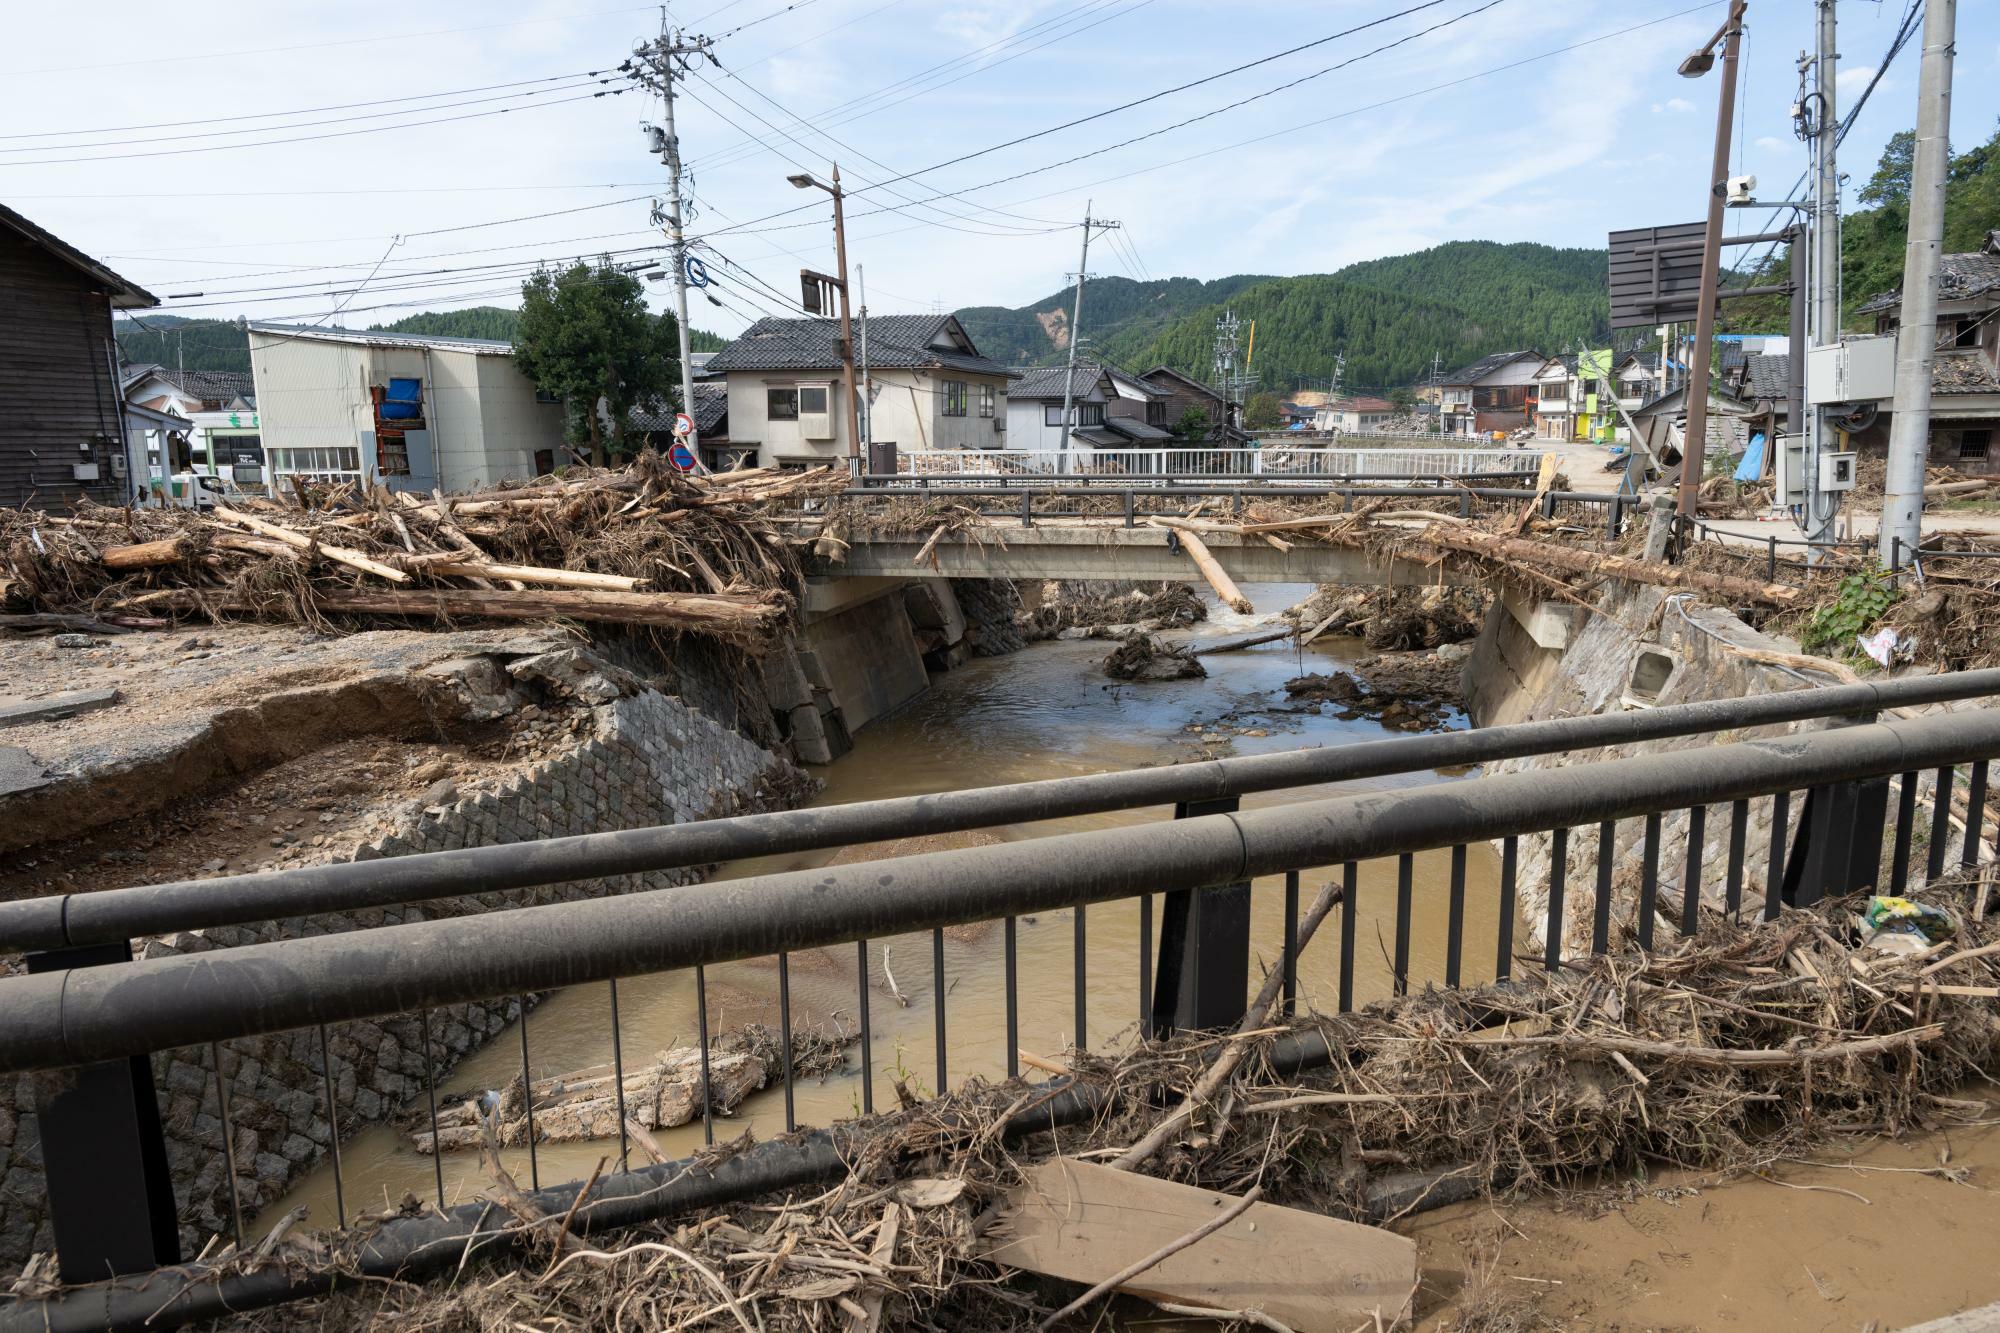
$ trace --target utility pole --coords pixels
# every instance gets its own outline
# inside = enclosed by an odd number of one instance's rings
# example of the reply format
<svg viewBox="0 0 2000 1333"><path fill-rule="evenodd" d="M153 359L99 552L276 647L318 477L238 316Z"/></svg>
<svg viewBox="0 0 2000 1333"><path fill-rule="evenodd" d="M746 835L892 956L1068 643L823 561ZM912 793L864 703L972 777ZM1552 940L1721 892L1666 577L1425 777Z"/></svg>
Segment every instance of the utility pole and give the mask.
<svg viewBox="0 0 2000 1333"><path fill-rule="evenodd" d="M1080 335L1081 310L1087 274L1088 251L1093 230L1106 231L1118 228L1121 223L1096 219L1091 216L1092 201L1087 201L1086 212L1082 224L1082 246L1079 267L1076 277L1076 291L1073 314L1069 329L1064 396L1058 470L1066 473L1070 438L1073 427L1074 372Z"/></svg>
<svg viewBox="0 0 2000 1333"><path fill-rule="evenodd" d="M634 56L644 70L633 70L638 80L661 94L664 102L663 126L642 125L654 150L669 169L669 194L664 212L673 266L683 410L692 423L695 419L687 293L688 261L682 193L682 167L675 117L675 82L686 75L689 58L709 56L713 39L664 28L656 41L635 45ZM699 427L688 434L685 444L700 466ZM660 211L656 205L654 221L658 225ZM601 467L606 460L596 458L595 463Z"/></svg>
<svg viewBox="0 0 2000 1333"><path fill-rule="evenodd" d="M824 275L808 270L801 270L802 283L817 284L822 292L826 285L837 289L839 296L841 362L848 423L848 461L851 481L859 486L862 474L855 348L850 302L850 286L844 234L844 190L841 184L838 165L834 162L830 186L805 172L788 175L787 182L800 189L819 188L832 196L837 276ZM814 293L808 306L809 313L819 313L821 296Z"/></svg>
<svg viewBox="0 0 2000 1333"><path fill-rule="evenodd" d="M1816 0L1815 49L1811 56L1801 55L1801 72L1809 63L1813 72L1810 92L1802 86L1797 118L1809 141L1812 171L1809 302L1797 307L1806 318L1805 339L1814 347L1836 345L1840 339L1840 295L1841 261L1838 179L1835 145L1837 129L1836 84L1837 65L1835 0ZM1820 486L1821 456L1828 450L1828 433L1822 410L1804 406L1802 394L1795 394L1790 411L1801 419L1791 422L1791 429L1805 438L1805 532L1809 543L1829 539L1841 496ZM1802 386L1803 365L1793 364L1791 379ZM1819 563L1820 548L1808 546L1808 562ZM1804 276L1804 264L1794 264L1794 283Z"/></svg>
<svg viewBox="0 0 2000 1333"><path fill-rule="evenodd" d="M1924 34L1897 353L1897 368L1884 503L1879 536L1879 559L1893 570L1914 554L1921 540L1921 518L1931 410L1931 377L1937 333L1938 282L1943 230L1956 0L1926 0Z"/></svg>
<svg viewBox="0 0 2000 1333"><path fill-rule="evenodd" d="M872 459L872 392L869 374L868 349L868 310L865 294L865 266L856 265L857 284L860 301L860 363L861 393L860 406L862 435L868 454Z"/></svg>
<svg viewBox="0 0 2000 1333"><path fill-rule="evenodd" d="M1695 330L1690 369L1685 437L1682 452L1682 472L1677 511L1679 517L1690 523L1697 517L1700 487L1706 460L1706 432L1710 369L1719 282L1720 254L1742 27L1746 0L1733 0L1727 17L1715 36L1682 63L1680 71L1685 77L1698 77L1714 64L1713 48L1718 39L1724 41L1722 87L1719 96Z"/></svg>

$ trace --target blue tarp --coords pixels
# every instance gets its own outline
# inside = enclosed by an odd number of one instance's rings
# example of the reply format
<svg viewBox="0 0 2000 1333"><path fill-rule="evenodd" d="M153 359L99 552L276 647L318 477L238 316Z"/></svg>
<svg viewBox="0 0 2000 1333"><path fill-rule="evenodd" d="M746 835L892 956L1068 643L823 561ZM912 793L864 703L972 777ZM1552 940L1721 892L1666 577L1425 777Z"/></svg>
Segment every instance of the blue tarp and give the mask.
<svg viewBox="0 0 2000 1333"><path fill-rule="evenodd" d="M1758 431L1750 436L1742 459L1734 474L1734 479L1739 482L1756 482L1762 475L1765 441L1765 435Z"/></svg>
<svg viewBox="0 0 2000 1333"><path fill-rule="evenodd" d="M379 416L385 420L402 420L419 418L421 411L421 401L422 381L414 378L390 378Z"/></svg>

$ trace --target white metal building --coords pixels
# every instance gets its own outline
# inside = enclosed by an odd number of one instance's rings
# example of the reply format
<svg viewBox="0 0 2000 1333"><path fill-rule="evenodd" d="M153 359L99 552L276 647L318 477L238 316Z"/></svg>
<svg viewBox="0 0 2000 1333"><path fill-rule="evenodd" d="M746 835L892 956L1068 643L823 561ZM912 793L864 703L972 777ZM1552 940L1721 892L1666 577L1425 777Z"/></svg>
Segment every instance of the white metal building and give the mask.
<svg viewBox="0 0 2000 1333"><path fill-rule="evenodd" d="M560 402L542 393L514 366L508 342L251 323L249 340L262 438L273 486L283 486L287 475L375 480L393 489L455 491L548 473L562 458L564 415Z"/></svg>

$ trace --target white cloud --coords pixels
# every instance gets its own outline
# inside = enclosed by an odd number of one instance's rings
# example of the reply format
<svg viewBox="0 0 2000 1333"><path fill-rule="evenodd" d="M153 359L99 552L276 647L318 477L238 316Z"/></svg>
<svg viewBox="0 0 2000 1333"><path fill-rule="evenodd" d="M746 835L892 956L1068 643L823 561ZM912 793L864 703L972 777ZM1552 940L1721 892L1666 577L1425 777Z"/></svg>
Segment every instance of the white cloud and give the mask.
<svg viewBox="0 0 2000 1333"><path fill-rule="evenodd" d="M1841 69L1836 76L1836 92L1843 96L1857 95L1874 75L1876 71L1875 67L1870 65L1857 65Z"/></svg>
<svg viewBox="0 0 2000 1333"><path fill-rule="evenodd" d="M1798 140L1781 138L1769 134L1754 139L1754 146L1767 153L1780 154L1789 154L1802 147Z"/></svg>
<svg viewBox="0 0 2000 1333"><path fill-rule="evenodd" d="M1686 99L1677 96L1652 104L1652 110L1654 114L1670 113L1681 114L1692 112L1695 108L1694 104Z"/></svg>

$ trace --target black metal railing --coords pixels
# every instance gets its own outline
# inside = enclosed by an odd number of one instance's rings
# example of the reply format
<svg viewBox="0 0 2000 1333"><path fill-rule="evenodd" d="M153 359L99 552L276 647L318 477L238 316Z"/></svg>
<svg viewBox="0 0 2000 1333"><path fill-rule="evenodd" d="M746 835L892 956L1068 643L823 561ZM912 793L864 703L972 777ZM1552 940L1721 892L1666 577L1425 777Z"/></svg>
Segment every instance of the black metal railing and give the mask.
<svg viewBox="0 0 2000 1333"><path fill-rule="evenodd" d="M1249 971L1252 885L1265 876L1282 880L1284 1001L1299 1004L1297 928L1301 876L1329 871L1341 886L1334 1007L1353 1008L1364 863L1394 864L1394 936L1386 988L1458 984L1483 954L1504 981L1520 961L1514 946L1524 840L1549 839L1541 965L1560 967L1571 927L1586 928L1591 952L1615 947L1616 834L1622 821L1642 821L1639 885L1629 931L1637 948L1699 923L1708 813L1729 812L1723 913L1742 911L1752 803L1769 801L1771 832L1760 915L1868 884L1908 885L1920 834L1932 879L1951 861L1955 772L1970 766L1960 864L1980 860L1989 760L2000 753L2000 710L1981 708L1893 723L1865 722L1880 709L2000 695L2000 671L1703 704L1094 777L305 870L6 905L0 912L0 947L46 949L34 974L0 980L0 1072L70 1069L51 1094L102 1108L119 1094L86 1086L94 1071L138 1071L156 1052L205 1047L214 1063L225 1154L234 1142L220 1043L269 1034L316 1031L330 1117L337 1117L328 1024L415 1013L426 1057L425 1100L436 1133L435 1010L601 982L612 988L614 1083L625 1120L615 987L620 978L692 970L702 1039L702 1119L713 1140L705 969L734 960L777 957L786 1126L794 1125L789 956L802 950L853 945L860 960L861 1110L873 1112L876 1072L868 1041L869 941L922 931L931 939L936 1089L949 1089L945 929L1000 920L1009 1074L1018 1074L1017 922L1026 915L1073 909L1075 1039L1088 1043L1087 910L1102 903L1134 903L1141 921L1134 1007L1140 1031L1213 1027L1241 1016ZM670 867L780 850L1156 805L1172 800L1175 819L878 861L253 945L183 957L81 967L67 950L114 949L161 924L255 920ZM73 1298L0 1308L0 1329L156 1318L155 1326L324 1288L323 1278L249 1274L215 1282L106 1250L107 1215L157 1216L86 1186L104 1173L50 1153L47 1172L65 1271L147 1273ZM576 1221L582 1231L824 1177L843 1168L836 1137L762 1146L722 1167L625 1170L601 1183ZM1815 719L1844 723L1816 733L1241 810L1240 795L1421 768ZM438 1165L438 1217L389 1224L367 1243L363 1272L417 1272L499 1228L487 1217L448 1208ZM1448 853L1443 959L1429 972L1413 963L1417 855ZM1493 939L1468 938L1469 848L1483 842L1499 847ZM1571 911L1570 830L1595 826L1599 838L1587 912ZM1091 1109L1082 1093L1025 1123L1030 1130ZM1670 858L1664 816L1688 812L1684 856ZM66 1243L63 1213L90 1217L101 1234ZM1888 790L1899 786L1894 838L1882 872ZM573 1185L542 1191L556 1213L577 1199ZM520 1018L524 1081L530 1083L526 1005ZM1327 1058L1295 1041L1298 1068ZM1918 812L1922 775L1931 774L1930 809ZM1662 866L1679 864L1680 885L1662 883Z"/></svg>

